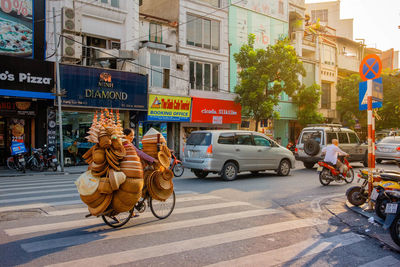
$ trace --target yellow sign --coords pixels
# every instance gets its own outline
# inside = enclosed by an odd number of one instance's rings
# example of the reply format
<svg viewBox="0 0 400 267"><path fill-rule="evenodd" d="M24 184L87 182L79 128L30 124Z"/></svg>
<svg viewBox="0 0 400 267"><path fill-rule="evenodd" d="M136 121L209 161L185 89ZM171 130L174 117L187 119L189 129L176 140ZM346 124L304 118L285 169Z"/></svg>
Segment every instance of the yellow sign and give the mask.
<svg viewBox="0 0 400 267"><path fill-rule="evenodd" d="M147 121L170 121L189 122L191 113L191 98L189 97L170 96L160 95L155 95L149 94L149 101L148 116Z"/></svg>

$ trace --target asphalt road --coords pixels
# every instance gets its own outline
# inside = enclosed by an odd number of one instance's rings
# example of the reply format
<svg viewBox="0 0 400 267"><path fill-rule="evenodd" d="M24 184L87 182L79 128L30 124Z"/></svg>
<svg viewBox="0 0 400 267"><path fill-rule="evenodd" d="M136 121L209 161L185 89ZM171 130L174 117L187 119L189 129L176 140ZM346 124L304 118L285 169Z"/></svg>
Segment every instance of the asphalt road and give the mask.
<svg viewBox="0 0 400 267"><path fill-rule="evenodd" d="M323 187L319 182L316 170L306 170L300 162L288 177L280 177L271 171L254 176L249 173L240 174L237 180L230 182L223 181L214 174L204 179L195 178L193 174L186 170L183 177L174 179L174 188L178 195L175 209L171 216L164 220L156 220L148 210L122 228L115 230L106 226L100 218L84 218L87 210L80 200L73 181L80 175L42 175L0 178L0 266L13 266L17 265L40 266L57 264L65 266L107 266L112 265L135 266L361 266L400 266L400 255L386 248L382 243L358 230L350 222L356 222L360 226L368 224L367 220L348 211L342 206L345 200L344 193L350 185L334 183ZM381 164L377 167L396 170L397 166L390 164Z"/></svg>

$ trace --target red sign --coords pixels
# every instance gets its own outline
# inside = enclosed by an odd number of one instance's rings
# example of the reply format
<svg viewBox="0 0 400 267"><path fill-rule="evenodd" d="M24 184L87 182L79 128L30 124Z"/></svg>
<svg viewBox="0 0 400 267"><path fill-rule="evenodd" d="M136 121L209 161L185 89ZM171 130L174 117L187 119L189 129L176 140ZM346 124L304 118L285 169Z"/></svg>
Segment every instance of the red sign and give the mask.
<svg viewBox="0 0 400 267"><path fill-rule="evenodd" d="M241 123L241 106L233 101L222 100L199 98L193 97L191 122L198 123L226 124L232 123L237 124Z"/></svg>

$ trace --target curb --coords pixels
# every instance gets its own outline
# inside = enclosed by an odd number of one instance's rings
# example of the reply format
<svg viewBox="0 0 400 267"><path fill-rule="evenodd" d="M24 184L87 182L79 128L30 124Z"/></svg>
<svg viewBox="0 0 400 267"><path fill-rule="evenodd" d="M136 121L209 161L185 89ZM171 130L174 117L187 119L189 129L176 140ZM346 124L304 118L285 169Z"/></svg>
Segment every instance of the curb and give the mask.
<svg viewBox="0 0 400 267"><path fill-rule="evenodd" d="M18 177L33 176L45 176L60 175L79 174L83 173L85 171L65 171L63 172L40 172L36 173L12 174L0 174L0 178Z"/></svg>

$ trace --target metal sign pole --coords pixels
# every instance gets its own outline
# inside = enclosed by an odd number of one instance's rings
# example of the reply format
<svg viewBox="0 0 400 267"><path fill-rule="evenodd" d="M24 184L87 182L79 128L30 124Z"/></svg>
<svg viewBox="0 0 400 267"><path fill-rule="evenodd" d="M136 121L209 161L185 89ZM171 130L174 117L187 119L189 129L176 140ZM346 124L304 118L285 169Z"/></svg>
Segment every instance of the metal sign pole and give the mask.
<svg viewBox="0 0 400 267"><path fill-rule="evenodd" d="M373 184L373 170L375 167L374 155L373 130L373 122L372 101L372 80L368 80L367 83L367 104L368 126L368 159L369 175L368 190L369 196L371 195ZM372 202L370 200L369 203L369 208L373 208Z"/></svg>
<svg viewBox="0 0 400 267"><path fill-rule="evenodd" d="M56 20L55 9L53 6L53 19L54 41L55 51L56 73L56 79L57 99L58 107L59 129L60 151L60 163L61 171L64 172L64 156L63 149L64 151L63 143L63 139L62 118L61 98L60 81L59 63L58 54L57 36L56 25Z"/></svg>

